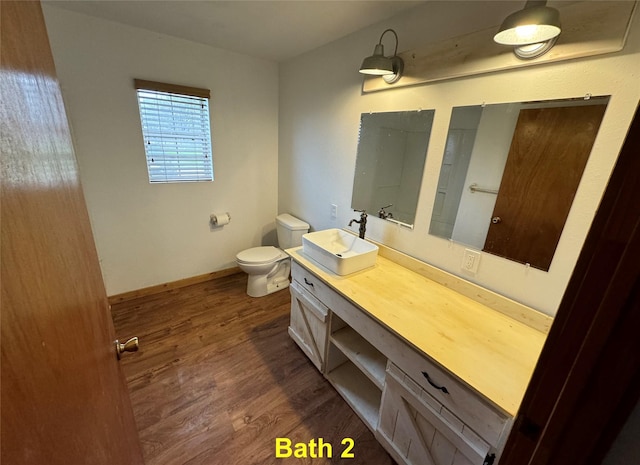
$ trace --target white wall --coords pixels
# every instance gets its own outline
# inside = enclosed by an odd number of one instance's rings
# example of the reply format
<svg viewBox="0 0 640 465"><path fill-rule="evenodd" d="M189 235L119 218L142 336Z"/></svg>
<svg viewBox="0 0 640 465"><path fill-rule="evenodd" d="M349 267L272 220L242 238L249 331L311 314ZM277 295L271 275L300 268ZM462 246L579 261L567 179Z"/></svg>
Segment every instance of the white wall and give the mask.
<svg viewBox="0 0 640 465"><path fill-rule="evenodd" d="M56 8L45 4L43 8L55 61L73 133L82 181L105 283L109 295L194 276L235 266L235 254L245 248L273 242L277 210L278 116L278 71L277 64ZM215 182L149 185L133 78L160 81L210 89ZM218 211L229 211L233 221L221 229L209 230L209 214Z"/></svg>
<svg viewBox="0 0 640 465"><path fill-rule="evenodd" d="M500 185L521 105L517 104L506 104L507 109L502 105L497 106L489 105L484 108L478 126L466 178L463 183L464 188L462 194L452 236L453 240L482 250L487 235L490 223L488 219L492 217L498 195L473 193L466 187L475 184L483 188L498 190Z"/></svg>
<svg viewBox="0 0 640 465"><path fill-rule="evenodd" d="M278 209L302 217L316 230L330 227L345 227L354 214L350 209L360 113L422 109L436 109L414 231L407 230L372 217L368 223L368 236L450 272L463 275L460 266L465 247L427 234L452 106L472 105L578 97L587 94L612 96L549 272L537 270L488 254L482 254L478 275L463 277L549 314L555 314L640 97L640 15L636 14L625 50L621 53L495 73L367 94L361 94L362 79L357 71L363 57L370 54L382 31L392 26L400 37L399 51L420 47L427 43L496 25L507 14L522 6L520 2L430 2L393 19L359 32L283 64L280 69L279 180ZM330 220L330 206L333 202L338 205L338 219ZM486 17L499 19L482 22Z"/></svg>

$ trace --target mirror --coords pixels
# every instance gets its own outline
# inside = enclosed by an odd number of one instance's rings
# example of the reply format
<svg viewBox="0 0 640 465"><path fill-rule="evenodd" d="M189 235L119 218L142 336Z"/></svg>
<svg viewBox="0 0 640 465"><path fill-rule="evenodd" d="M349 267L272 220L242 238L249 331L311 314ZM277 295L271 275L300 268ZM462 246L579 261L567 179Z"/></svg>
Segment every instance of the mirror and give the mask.
<svg viewBox="0 0 640 465"><path fill-rule="evenodd" d="M430 134L435 110L409 111L361 114L361 120L351 206L355 210L365 210L371 215L412 227L414 222Z"/></svg>
<svg viewBox="0 0 640 465"><path fill-rule="evenodd" d="M593 97L565 100L458 107L453 108L433 209L429 233L465 244L477 249L548 271L574 197L610 97Z"/></svg>

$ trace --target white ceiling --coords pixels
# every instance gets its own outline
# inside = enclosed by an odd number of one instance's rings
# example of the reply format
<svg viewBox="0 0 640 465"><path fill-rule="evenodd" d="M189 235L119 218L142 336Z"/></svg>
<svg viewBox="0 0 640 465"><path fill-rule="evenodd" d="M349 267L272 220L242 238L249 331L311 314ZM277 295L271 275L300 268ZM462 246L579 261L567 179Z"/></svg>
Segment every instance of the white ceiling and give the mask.
<svg viewBox="0 0 640 465"><path fill-rule="evenodd" d="M384 0L296 0L282 1L260 0L256 1L242 0L229 1L217 0L202 1L188 0L159 1L153 0L132 0L124 1L86 0L78 1L44 0L47 4L90 15L248 55L281 62L319 47L423 3L424 1Z"/></svg>

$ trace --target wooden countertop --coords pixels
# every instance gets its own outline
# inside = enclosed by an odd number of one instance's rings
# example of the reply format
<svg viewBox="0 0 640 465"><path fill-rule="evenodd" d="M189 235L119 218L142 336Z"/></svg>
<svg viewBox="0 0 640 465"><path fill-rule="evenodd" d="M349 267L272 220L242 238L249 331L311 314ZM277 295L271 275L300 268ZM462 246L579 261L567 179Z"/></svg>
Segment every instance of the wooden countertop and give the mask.
<svg viewBox="0 0 640 465"><path fill-rule="evenodd" d="M301 246L285 251L298 263L316 275L350 301L416 349L431 358L510 415L515 417L546 338L546 334L421 275L379 255L375 267L345 276L336 275L305 256Z"/></svg>

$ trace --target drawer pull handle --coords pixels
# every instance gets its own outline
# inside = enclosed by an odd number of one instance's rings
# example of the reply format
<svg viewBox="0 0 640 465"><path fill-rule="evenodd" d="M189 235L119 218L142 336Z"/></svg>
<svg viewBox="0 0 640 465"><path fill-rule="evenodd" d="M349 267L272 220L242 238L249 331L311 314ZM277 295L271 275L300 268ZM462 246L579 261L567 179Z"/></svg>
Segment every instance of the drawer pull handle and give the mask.
<svg viewBox="0 0 640 465"><path fill-rule="evenodd" d="M449 391L443 386L439 386L433 382L427 372L423 371L421 372L431 386L441 391L446 394L449 394Z"/></svg>
<svg viewBox="0 0 640 465"><path fill-rule="evenodd" d="M305 284L310 285L308 286L314 287L314 284L311 282L306 279L308 278L304 278L304 280Z"/></svg>

